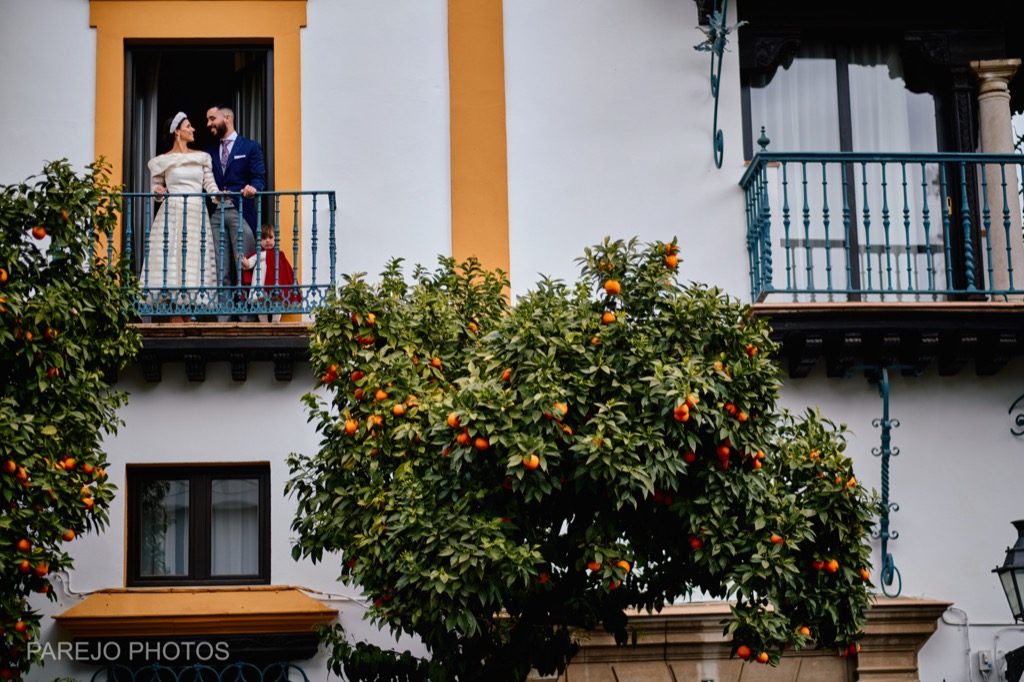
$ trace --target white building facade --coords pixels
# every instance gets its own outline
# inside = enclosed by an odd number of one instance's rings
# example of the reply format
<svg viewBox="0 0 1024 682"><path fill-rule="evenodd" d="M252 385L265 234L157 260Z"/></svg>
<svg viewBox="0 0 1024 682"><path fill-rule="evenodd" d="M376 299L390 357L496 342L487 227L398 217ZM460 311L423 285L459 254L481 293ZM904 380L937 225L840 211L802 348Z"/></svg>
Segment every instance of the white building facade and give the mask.
<svg viewBox="0 0 1024 682"><path fill-rule="evenodd" d="M878 189L875 160L782 160L768 163L773 289L764 288L763 253L749 227L764 217L741 187L764 124L770 153L952 154L1013 151L982 138L1004 119L983 112L1014 109L1013 61L1024 49L1006 28L1019 10L1006 1L973 8L885 11L880 2L845 20L805 2L770 11L750 0L727 3L728 46L721 56L720 91L712 95L713 53L697 49L714 3L687 0L8 0L0 4L0 55L8 65L0 77L0 129L10 131L0 162L0 184L19 182L53 159L68 158L78 169L103 155L129 193L150 190L142 161L157 152L155 124L180 109L200 128L208 104L226 99L236 106L241 132L263 142L273 191L334 191L336 249L313 249L306 204L296 237L281 232L303 282L327 273L379 272L391 257L433 267L438 255L471 256L510 273L513 296L529 290L541 275L573 280L581 249L606 237L680 241L682 278L714 284L778 319L786 407L814 406L851 429L848 451L863 484L882 489L880 390L864 373L888 367L892 445L900 450L889 462L890 552L899 574L879 603L906 609L920 633L875 642L907 654L899 664L873 666L870 638L858 662L842 664L861 679L966 682L1002 679L1005 653L1024 645L1024 626L1015 624L993 569L1016 538L1010 522L1024 517L1018 485L1024 471L1024 435L1015 420L1024 386L1023 269L1016 285L989 286L1022 245L992 246L1010 202L988 204L978 174L957 185L954 156L892 164L889 189ZM195 323L179 329L144 323L144 354L115 384L131 394L122 430L107 443L110 479L121 491L106 532L74 541L75 572L57 580L57 602L38 602L52 616L40 643L53 652L31 679L90 678L100 664L70 645L168 641L186 631L196 640L288 652L295 631L336 616L353 635L387 643L389 637L363 621L363 595L336 582L338 558L316 565L291 559L292 500L284 495L288 454L319 448L300 399L315 383L303 353L307 315L260 334ZM147 481L208 472L214 480L233 467L250 467L265 518L253 584L231 586L231 604L207 598L222 586L202 579L147 585L132 534L133 497ZM981 75L1002 65L1006 96L979 107ZM299 664L311 680L327 679L326 656L305 650ZM870 294L873 284L895 279L915 279L916 290ZM860 261L847 269L848 238L860 220ZM955 281L984 283L978 295L950 295ZM702 678L733 679L725 667L689 668ZM977 271L962 265L967 244L980 248ZM923 206L931 206L932 233L917 235ZM862 223L895 225L883 239ZM725 140L719 168L713 142L718 129ZM132 612L144 593L167 595ZM834 279L825 284L824 263L835 257ZM649 667L631 679L663 679ZM881 540L875 540L875 572L882 565ZM962 238L964 212L977 217ZM657 665L681 673L667 654ZM822 227L822 196L831 209Z"/></svg>

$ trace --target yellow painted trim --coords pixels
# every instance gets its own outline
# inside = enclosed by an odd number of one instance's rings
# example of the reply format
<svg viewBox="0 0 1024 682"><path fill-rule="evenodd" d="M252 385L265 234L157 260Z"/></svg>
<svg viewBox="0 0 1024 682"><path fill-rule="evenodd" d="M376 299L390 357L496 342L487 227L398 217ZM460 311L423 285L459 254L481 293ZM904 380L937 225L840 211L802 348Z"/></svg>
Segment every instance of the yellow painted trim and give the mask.
<svg viewBox="0 0 1024 682"><path fill-rule="evenodd" d="M221 635L294 632L310 632L317 626L331 622L337 617L338 611L324 605L293 586L273 587L199 588L173 588L138 590L117 589L95 592L78 604L53 618L75 637L159 636L170 635Z"/></svg>
<svg viewBox="0 0 1024 682"><path fill-rule="evenodd" d="M506 124L502 0L448 0L452 231L452 255L458 262L475 255L487 269L510 270Z"/></svg>
<svg viewBox="0 0 1024 682"><path fill-rule="evenodd" d="M270 43L273 49L275 188L285 191L301 190L301 102L300 29L306 26L306 0L90 0L90 25L96 29L96 97L95 154L106 158L112 167L113 184L123 184L123 152L125 105L125 42L174 41L207 44L248 41ZM291 252L291 235L282 234L281 248ZM295 270L300 273L301 263L294 263Z"/></svg>

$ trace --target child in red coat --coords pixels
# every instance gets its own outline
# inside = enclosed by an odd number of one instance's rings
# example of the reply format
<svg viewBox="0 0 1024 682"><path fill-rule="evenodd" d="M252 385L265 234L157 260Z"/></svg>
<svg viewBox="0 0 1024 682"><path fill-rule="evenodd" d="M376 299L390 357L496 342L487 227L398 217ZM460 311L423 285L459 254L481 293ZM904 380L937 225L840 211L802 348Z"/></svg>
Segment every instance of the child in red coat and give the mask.
<svg viewBox="0 0 1024 682"><path fill-rule="evenodd" d="M251 253L242 260L242 284L249 286L253 286L254 272L262 273L263 286L255 285L254 290L254 300L261 301L266 300L269 305L280 303L285 307L301 302L301 293L296 285L293 268L284 253L276 248L274 225L262 225L261 232L260 249ZM281 318L280 313L257 315L261 322L279 322Z"/></svg>

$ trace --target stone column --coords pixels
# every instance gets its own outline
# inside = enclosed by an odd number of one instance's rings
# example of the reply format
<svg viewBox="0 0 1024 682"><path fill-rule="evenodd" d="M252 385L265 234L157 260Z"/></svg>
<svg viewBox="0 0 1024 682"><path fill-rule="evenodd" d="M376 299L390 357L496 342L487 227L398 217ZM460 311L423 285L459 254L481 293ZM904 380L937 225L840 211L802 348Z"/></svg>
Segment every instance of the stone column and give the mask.
<svg viewBox="0 0 1024 682"><path fill-rule="evenodd" d="M1022 292L1021 296L1013 296L1013 300L1024 300L1024 241L1022 237L1017 165L1013 164L1003 166L990 164L985 167L986 194L989 212L988 240L991 245L991 263L992 277L987 286L994 289L1014 289ZM981 153L1014 154L1014 142L1011 120L1009 84L1021 63L1020 59L972 61L970 65L979 81L978 105ZM976 267L981 264L986 253L976 254Z"/></svg>

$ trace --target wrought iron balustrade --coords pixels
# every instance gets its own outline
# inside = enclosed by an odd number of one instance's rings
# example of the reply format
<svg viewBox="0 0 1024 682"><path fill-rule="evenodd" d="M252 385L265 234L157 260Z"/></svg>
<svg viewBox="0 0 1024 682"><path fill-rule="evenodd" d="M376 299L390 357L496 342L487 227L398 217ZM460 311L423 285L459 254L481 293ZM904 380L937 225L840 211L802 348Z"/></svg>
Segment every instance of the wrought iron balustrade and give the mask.
<svg viewBox="0 0 1024 682"><path fill-rule="evenodd" d="M215 666L206 664L197 664L175 667L153 663L138 667L132 667L121 664L111 664L98 669L91 678L89 682L309 682L309 678L301 667L291 662L284 662L267 665L259 665L243 662L236 662L228 665Z"/></svg>
<svg viewBox="0 0 1024 682"><path fill-rule="evenodd" d="M752 301L766 300L803 302L880 301L1024 300L1024 243L1021 232L1021 181L1024 156L1009 154L931 153L787 153L762 151L756 154L740 182L746 198L747 236Z"/></svg>
<svg viewBox="0 0 1024 682"><path fill-rule="evenodd" d="M230 254L228 201L239 193L180 193L166 194L123 192L121 255L130 260L142 291L136 308L143 317L180 316L197 321L221 317L288 314L308 314L318 306L335 283L337 247L336 230L336 203L334 191L278 191L257 193L254 245L260 254L260 230L263 225L273 226L276 246L264 258L258 258L244 279L241 258L251 254ZM294 282L288 281L280 267L267 268L283 256L294 269ZM240 239L245 228L240 222L235 236ZM222 281L222 271L231 273Z"/></svg>

